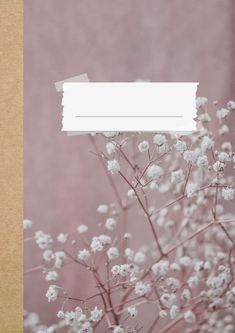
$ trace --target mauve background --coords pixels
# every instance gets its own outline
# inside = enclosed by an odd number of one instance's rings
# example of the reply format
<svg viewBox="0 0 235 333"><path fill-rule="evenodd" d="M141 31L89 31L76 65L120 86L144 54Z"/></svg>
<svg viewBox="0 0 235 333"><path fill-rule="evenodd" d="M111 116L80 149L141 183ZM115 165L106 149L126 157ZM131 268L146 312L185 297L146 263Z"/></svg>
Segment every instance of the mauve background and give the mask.
<svg viewBox="0 0 235 333"><path fill-rule="evenodd" d="M139 78L155 81L200 81L199 95L206 95L212 102L215 98L222 103L234 97L235 79L234 71L235 61L234 27L235 23L235 1L207 0L202 1L188 0L161 1L155 0L102 0L98 1L88 0L25 0L25 87L24 184L24 216L33 220L36 231L41 229L54 235L64 231L74 232L78 224L87 223L95 229L98 217L95 210L98 203L113 200L108 184L105 180L102 168L98 165L94 167L95 158L89 153L91 146L85 136L67 137L61 130L61 95L55 91L54 82L83 73L87 73L91 81L133 81ZM55 318L54 310L59 306L48 304L44 296L48 284L43 282L41 273L35 272L25 276L24 308L39 313L43 323L52 323ZM90 294L91 282L73 268L74 274L68 274L62 278L68 289L76 295L81 294L85 295ZM24 257L26 270L40 264L37 246L26 243ZM146 321L151 314L146 313Z"/></svg>

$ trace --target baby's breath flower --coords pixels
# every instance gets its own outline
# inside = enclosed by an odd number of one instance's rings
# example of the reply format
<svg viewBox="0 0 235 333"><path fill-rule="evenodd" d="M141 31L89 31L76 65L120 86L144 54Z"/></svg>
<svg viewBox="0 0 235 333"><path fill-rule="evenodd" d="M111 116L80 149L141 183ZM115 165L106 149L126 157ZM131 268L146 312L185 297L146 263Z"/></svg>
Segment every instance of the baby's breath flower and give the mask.
<svg viewBox="0 0 235 333"><path fill-rule="evenodd" d="M147 151L149 149L149 145L148 141L144 140L146 141L141 141L143 142L139 143L138 148L141 153Z"/></svg>
<svg viewBox="0 0 235 333"><path fill-rule="evenodd" d="M52 250L48 249L44 251L43 254L43 259L48 262L50 262L53 258L54 260L54 255Z"/></svg>
<svg viewBox="0 0 235 333"><path fill-rule="evenodd" d="M234 199L234 195L235 191L233 188L226 187L228 188L223 188L222 191L222 196L224 199L225 200L232 200Z"/></svg>
<svg viewBox="0 0 235 333"><path fill-rule="evenodd" d="M46 296L48 300L48 302L51 302L56 300L58 296L59 292L59 287L55 285L50 285L47 291Z"/></svg>
<svg viewBox="0 0 235 333"><path fill-rule="evenodd" d="M113 260L119 257L119 252L117 248L113 247L112 247L110 248L109 248L107 252L107 257L108 255L109 260Z"/></svg>
<svg viewBox="0 0 235 333"><path fill-rule="evenodd" d="M60 310L57 312L57 317L61 319L64 319L65 313L64 315L64 311Z"/></svg>
<svg viewBox="0 0 235 333"><path fill-rule="evenodd" d="M51 236L52 235L46 234L42 231L37 231L35 234L36 242L40 249L44 250L51 246L53 241Z"/></svg>
<svg viewBox="0 0 235 333"><path fill-rule="evenodd" d="M162 318L168 317L167 316L167 311L166 310L162 310L159 312L159 316Z"/></svg>
<svg viewBox="0 0 235 333"><path fill-rule="evenodd" d="M137 307L131 306L127 308L128 315L132 317L133 318L137 317L138 311L136 308Z"/></svg>
<svg viewBox="0 0 235 333"><path fill-rule="evenodd" d="M177 140L177 141L174 145L175 149L179 152L182 153L187 150L187 145L185 141Z"/></svg>
<svg viewBox="0 0 235 333"><path fill-rule="evenodd" d="M166 275L169 269L169 261L165 260L163 260L159 261L160 262L154 264L151 269L152 269L152 271L155 275L164 276Z"/></svg>
<svg viewBox="0 0 235 333"><path fill-rule="evenodd" d="M94 322L100 321L102 317L103 313L103 310L102 309L98 309L97 305L92 311L91 309L91 320Z"/></svg>
<svg viewBox="0 0 235 333"><path fill-rule="evenodd" d="M133 260L134 256L134 251L129 248L126 248L124 253L126 258L131 261Z"/></svg>
<svg viewBox="0 0 235 333"><path fill-rule="evenodd" d="M118 161L119 160L114 159L112 160L108 160L107 165L108 170L113 174L115 174L119 172L120 170L120 165Z"/></svg>
<svg viewBox="0 0 235 333"><path fill-rule="evenodd" d="M66 258L66 253L65 255L64 251L58 251L54 253L55 261L55 268L60 269L62 266Z"/></svg>
<svg viewBox="0 0 235 333"><path fill-rule="evenodd" d="M201 143L201 148L203 152L205 152L209 149L211 149L214 145L214 141L208 136L204 136Z"/></svg>
<svg viewBox="0 0 235 333"><path fill-rule="evenodd" d="M174 293L168 294L170 293L164 293L160 298L161 303L166 307L170 309L173 304L176 304L177 300L176 295Z"/></svg>
<svg viewBox="0 0 235 333"><path fill-rule="evenodd" d="M188 323L195 323L196 321L196 317L194 313L190 310L189 310L185 312L184 315L184 320Z"/></svg>
<svg viewBox="0 0 235 333"><path fill-rule="evenodd" d="M106 149L108 154L111 154L115 152L116 146L115 142L108 142L106 145Z"/></svg>
<svg viewBox="0 0 235 333"><path fill-rule="evenodd" d="M186 193L188 198L190 198L196 195L197 192L199 188L198 185L193 183L189 183L186 188Z"/></svg>
<svg viewBox="0 0 235 333"><path fill-rule="evenodd" d="M82 234L83 233L87 232L88 230L88 229L87 225L82 224L77 227L77 231Z"/></svg>
<svg viewBox="0 0 235 333"><path fill-rule="evenodd" d="M157 145L157 146L161 146L165 144L167 141L165 135L157 134L153 137L153 143Z"/></svg>
<svg viewBox="0 0 235 333"><path fill-rule="evenodd" d="M170 315L171 319L175 319L179 314L179 307L176 305L172 305L172 307L170 309Z"/></svg>
<svg viewBox="0 0 235 333"><path fill-rule="evenodd" d="M151 165L147 170L147 174L149 178L155 179L160 177L160 175L161 177L163 173L163 169L159 166L155 164Z"/></svg>
<svg viewBox="0 0 235 333"><path fill-rule="evenodd" d="M45 279L47 280L45 281L56 281L58 278L58 273L55 271L49 271L46 275Z"/></svg>
<svg viewBox="0 0 235 333"><path fill-rule="evenodd" d="M113 333L125 333L125 331L121 326L117 325L115 325L113 329Z"/></svg>
<svg viewBox="0 0 235 333"><path fill-rule="evenodd" d="M103 133L106 138L112 138L118 135L120 133L116 131L117 132L113 131L108 131L110 132L105 132Z"/></svg>
<svg viewBox="0 0 235 333"><path fill-rule="evenodd" d="M209 100L205 97L197 97L196 100L196 108L199 109L201 107L205 106L208 101Z"/></svg>
<svg viewBox="0 0 235 333"><path fill-rule="evenodd" d="M105 227L109 230L112 230L116 227L117 223L115 219L113 218L108 218L105 223Z"/></svg>
<svg viewBox="0 0 235 333"><path fill-rule="evenodd" d="M78 259L81 260L85 261L86 260L90 257L91 254L90 253L87 249L82 249L84 250L80 250L78 253Z"/></svg>
<svg viewBox="0 0 235 333"><path fill-rule="evenodd" d="M218 158L220 162L227 162L231 160L230 156L225 152L221 152L220 154L219 152Z"/></svg>
<svg viewBox="0 0 235 333"><path fill-rule="evenodd" d="M28 219L24 219L23 222L23 229L26 230L31 228L32 226L32 221Z"/></svg>
<svg viewBox="0 0 235 333"><path fill-rule="evenodd" d="M171 173L171 181L173 184L177 184L183 181L185 177L184 176L183 170L181 169L174 171Z"/></svg>
<svg viewBox="0 0 235 333"><path fill-rule="evenodd" d="M232 101L232 100L227 103L227 108L231 110L235 110L235 101Z"/></svg>
<svg viewBox="0 0 235 333"><path fill-rule="evenodd" d="M63 244L66 243L68 236L68 234L60 233L57 238L58 242L63 243Z"/></svg>
<svg viewBox="0 0 235 333"><path fill-rule="evenodd" d="M207 168L209 163L208 164L208 159L206 155L201 155L203 156L199 156L197 160L197 166L201 168Z"/></svg>
<svg viewBox="0 0 235 333"><path fill-rule="evenodd" d="M98 213L102 214L106 214L108 211L108 206L104 204L102 204L98 206L97 211Z"/></svg>
<svg viewBox="0 0 235 333"><path fill-rule="evenodd" d="M148 294L149 292L150 294L151 288L150 284L148 284L141 282L137 282L135 286L135 293L140 296L144 296Z"/></svg>
<svg viewBox="0 0 235 333"><path fill-rule="evenodd" d="M229 115L230 111L227 109L223 108L217 111L217 116L219 120L220 118L220 120L225 118Z"/></svg>
<svg viewBox="0 0 235 333"><path fill-rule="evenodd" d="M146 258L145 254L143 252L139 251L135 254L134 258L134 262L140 264L144 262Z"/></svg>

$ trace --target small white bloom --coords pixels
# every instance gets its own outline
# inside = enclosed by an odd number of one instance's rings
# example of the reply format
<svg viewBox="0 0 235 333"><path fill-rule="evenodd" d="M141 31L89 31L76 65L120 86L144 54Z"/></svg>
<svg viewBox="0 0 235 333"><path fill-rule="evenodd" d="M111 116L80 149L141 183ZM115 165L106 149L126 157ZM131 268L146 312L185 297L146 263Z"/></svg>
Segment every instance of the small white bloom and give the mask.
<svg viewBox="0 0 235 333"><path fill-rule="evenodd" d="M134 262L139 264L144 262L146 258L145 254L143 252L139 251L135 254L134 258Z"/></svg>
<svg viewBox="0 0 235 333"><path fill-rule="evenodd" d="M199 156L199 152L196 150L186 150L185 152L184 150L183 156L184 160L189 163L194 163L192 164L196 163L197 159Z"/></svg>
<svg viewBox="0 0 235 333"><path fill-rule="evenodd" d="M208 159L206 155L201 155L203 156L199 156L197 160L197 166L201 168L205 168L208 167Z"/></svg>
<svg viewBox="0 0 235 333"><path fill-rule="evenodd" d="M32 227L32 221L28 219L24 219L23 222L23 229L26 230Z"/></svg>
<svg viewBox="0 0 235 333"><path fill-rule="evenodd" d="M177 302L176 295L172 293L171 294L167 293L164 293L160 298L160 300L165 307L170 308L171 308L171 306Z"/></svg>
<svg viewBox="0 0 235 333"><path fill-rule="evenodd" d="M192 259L188 256L182 256L179 260L180 265L184 267L191 267L192 263Z"/></svg>
<svg viewBox="0 0 235 333"><path fill-rule="evenodd" d="M97 306L92 310L91 311L91 320L94 322L100 321L102 317L103 313L103 310L102 309L98 309Z"/></svg>
<svg viewBox="0 0 235 333"><path fill-rule="evenodd" d="M152 269L152 271L155 275L164 276L165 276L169 269L169 261L165 260L163 260L159 261L160 262L154 264L151 269Z"/></svg>
<svg viewBox="0 0 235 333"><path fill-rule="evenodd" d="M132 261L134 257L134 251L129 248L126 248L124 254L125 256L128 260Z"/></svg>
<svg viewBox="0 0 235 333"><path fill-rule="evenodd" d="M181 294L181 299L185 301L189 301L191 298L191 293L189 289L183 289L182 293Z"/></svg>
<svg viewBox="0 0 235 333"><path fill-rule="evenodd" d="M134 198L135 196L135 192L132 188L128 190L127 195L129 198Z"/></svg>
<svg viewBox="0 0 235 333"><path fill-rule="evenodd" d="M165 135L160 134L156 134L153 138L153 143L157 145L157 146L161 146L165 144L167 141Z"/></svg>
<svg viewBox="0 0 235 333"><path fill-rule="evenodd" d="M119 160L113 159L115 160L108 160L107 165L108 171L109 171L113 174L115 174L119 172L120 170L120 165L118 161Z"/></svg>
<svg viewBox="0 0 235 333"><path fill-rule="evenodd" d="M171 319L175 319L179 314L179 307L176 305L172 305L172 307L170 309L170 315Z"/></svg>
<svg viewBox="0 0 235 333"><path fill-rule="evenodd" d="M187 150L187 145L185 141L177 140L177 141L174 145L175 149L179 152L182 153Z"/></svg>
<svg viewBox="0 0 235 333"><path fill-rule="evenodd" d="M64 311L60 310L57 312L57 317L60 319L64 319L65 313L64 315Z"/></svg>
<svg viewBox="0 0 235 333"><path fill-rule="evenodd" d="M202 140L201 145L202 152L206 152L207 150L212 148L214 146L214 142L210 137L206 136L204 136Z"/></svg>
<svg viewBox="0 0 235 333"><path fill-rule="evenodd" d="M171 173L171 181L173 184L177 184L183 181L185 177L184 176L183 170L181 169L174 171Z"/></svg>
<svg viewBox="0 0 235 333"><path fill-rule="evenodd" d="M117 132L113 131L108 131L110 132L105 132L103 133L106 138L111 138L116 136L120 133L116 131Z"/></svg>
<svg viewBox="0 0 235 333"><path fill-rule="evenodd" d="M149 166L147 170L147 174L149 178L155 179L160 177L160 175L161 177L163 173L163 169L159 166L154 164L150 166Z"/></svg>
<svg viewBox="0 0 235 333"><path fill-rule="evenodd" d="M76 319L76 312L72 311L67 311L64 316L65 321L66 325L68 325L72 326L74 323Z"/></svg>
<svg viewBox="0 0 235 333"><path fill-rule="evenodd" d="M48 249L44 251L43 254L43 258L45 261L50 262L54 257L53 251L49 249Z"/></svg>
<svg viewBox="0 0 235 333"><path fill-rule="evenodd" d="M159 316L162 318L168 317L167 316L167 311L166 310L162 310L159 312Z"/></svg>
<svg viewBox="0 0 235 333"><path fill-rule="evenodd" d="M45 281L56 281L58 278L58 273L55 271L49 271L46 275L45 279L47 280Z"/></svg>
<svg viewBox="0 0 235 333"><path fill-rule="evenodd" d="M138 148L141 153L147 151L149 149L149 145L148 141L142 141L138 146Z"/></svg>
<svg viewBox="0 0 235 333"><path fill-rule="evenodd" d="M63 243L63 244L66 243L68 236L68 234L60 233L57 238L58 242Z"/></svg>
<svg viewBox="0 0 235 333"><path fill-rule="evenodd" d="M137 307L131 306L127 308L127 311L129 315L130 316L134 318L137 317L138 311L136 308Z"/></svg>
<svg viewBox="0 0 235 333"><path fill-rule="evenodd" d="M86 321L87 322L83 323L81 329L77 332L80 333L93 333L93 329L90 322Z"/></svg>
<svg viewBox="0 0 235 333"><path fill-rule="evenodd" d="M48 300L48 302L51 302L56 300L58 296L59 292L59 287L55 285L50 285L47 291L46 296Z"/></svg>
<svg viewBox="0 0 235 333"><path fill-rule="evenodd" d="M40 249L44 250L51 246L53 241L51 236L52 235L46 234L42 231L37 231L35 234L36 242Z"/></svg>
<svg viewBox="0 0 235 333"><path fill-rule="evenodd" d="M129 273L130 275L130 265L126 264L122 264L124 265L120 265L120 269L119 273L122 277L126 277Z"/></svg>
<svg viewBox="0 0 235 333"><path fill-rule="evenodd" d="M117 223L115 219L113 218L108 218L105 223L105 226L107 229L112 231L116 227Z"/></svg>
<svg viewBox="0 0 235 333"><path fill-rule="evenodd" d="M227 103L227 108L231 110L235 110L235 101L232 101L232 100Z"/></svg>
<svg viewBox="0 0 235 333"><path fill-rule="evenodd" d="M148 294L151 290L151 286L148 284L141 282L137 282L135 286L135 293L140 296L144 296Z"/></svg>
<svg viewBox="0 0 235 333"><path fill-rule="evenodd" d="M125 240L130 240L132 238L132 234L130 233L125 233L123 237Z"/></svg>
<svg viewBox="0 0 235 333"><path fill-rule="evenodd" d="M196 317L194 313L190 310L189 310L185 312L184 315L184 320L188 323L195 323L196 319Z"/></svg>
<svg viewBox="0 0 235 333"><path fill-rule="evenodd" d="M190 198L196 195L196 191L197 192L199 188L197 184L189 183L186 188L186 193L188 198Z"/></svg>
<svg viewBox="0 0 235 333"><path fill-rule="evenodd" d="M106 214L108 211L108 206L104 204L102 204L98 206L97 211L98 213L102 214Z"/></svg>
<svg viewBox="0 0 235 333"><path fill-rule="evenodd" d="M55 268L60 269L62 266L66 257L65 253L62 251L58 251L54 253L55 261Z"/></svg>
<svg viewBox="0 0 235 333"><path fill-rule="evenodd" d="M197 97L196 100L196 108L198 109L203 106L205 106L208 101L209 100L205 97Z"/></svg>
<svg viewBox="0 0 235 333"><path fill-rule="evenodd" d="M219 134L222 135L223 135L229 132L229 127L225 124L223 124L219 130Z"/></svg>
<svg viewBox="0 0 235 333"><path fill-rule="evenodd" d="M224 152L220 152L222 153L219 153L218 158L220 162L227 162L231 160L231 159L228 153Z"/></svg>
<svg viewBox="0 0 235 333"><path fill-rule="evenodd" d="M199 284L199 280L198 276L194 275L195 276L191 276L187 281L189 287L192 288L196 288Z"/></svg>
<svg viewBox="0 0 235 333"><path fill-rule="evenodd" d="M117 258L118 258L119 254L119 252L117 248L113 247L112 247L110 248L109 248L107 252L107 257L108 255L109 260L113 260Z"/></svg>
<svg viewBox="0 0 235 333"><path fill-rule="evenodd" d="M86 225L82 224L77 227L77 231L82 234L83 233L87 232L88 231L88 227Z"/></svg>
<svg viewBox="0 0 235 333"><path fill-rule="evenodd" d="M225 166L225 164L219 161L217 161L213 164L213 168L215 172L222 172L224 170Z"/></svg>
<svg viewBox="0 0 235 333"><path fill-rule="evenodd" d="M108 154L111 154L115 152L116 146L114 142L108 142L106 145L106 149Z"/></svg>
<svg viewBox="0 0 235 333"><path fill-rule="evenodd" d="M78 259L81 260L85 261L86 260L90 257L91 254L90 253L87 249L82 249L84 250L80 250L78 253Z"/></svg>
<svg viewBox="0 0 235 333"><path fill-rule="evenodd" d="M119 325L115 325L113 331L113 333L125 333L124 329L120 326Z"/></svg>
<svg viewBox="0 0 235 333"><path fill-rule="evenodd" d="M93 237L92 240L91 244L90 246L93 252L99 252L103 250L104 246L110 244L111 242L111 238L109 236L105 235L101 235L97 237Z"/></svg>
<svg viewBox="0 0 235 333"><path fill-rule="evenodd" d="M228 188L223 188L222 191L222 197L225 199L223 200L229 201L227 200L232 200L234 199L234 195L235 191L233 188L226 187Z"/></svg>
<svg viewBox="0 0 235 333"><path fill-rule="evenodd" d="M120 274L120 265L114 265L111 270L112 274L115 275L115 276Z"/></svg>
<svg viewBox="0 0 235 333"><path fill-rule="evenodd" d="M220 118L220 120L225 118L229 115L230 111L227 109L223 108L217 111L217 116L219 120Z"/></svg>
<svg viewBox="0 0 235 333"><path fill-rule="evenodd" d="M99 252L103 250L104 246L99 238L100 237L94 237L93 236L92 241L90 246L93 252Z"/></svg>

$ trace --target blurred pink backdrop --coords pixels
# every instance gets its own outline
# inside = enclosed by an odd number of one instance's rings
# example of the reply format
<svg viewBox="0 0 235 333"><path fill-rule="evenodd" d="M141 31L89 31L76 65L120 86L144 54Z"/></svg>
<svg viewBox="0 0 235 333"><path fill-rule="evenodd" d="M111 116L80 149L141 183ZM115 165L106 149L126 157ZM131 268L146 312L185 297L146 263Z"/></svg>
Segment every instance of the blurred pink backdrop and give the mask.
<svg viewBox="0 0 235 333"><path fill-rule="evenodd" d="M83 73L87 73L91 81L133 81L139 78L154 81L200 81L200 88L198 94L206 96L212 101L216 99L222 103L234 97L235 82L234 69L235 44L234 39L235 5L234 1L208 0L201 1L187 0L177 0L170 2L163 0L118 0L114 1L106 0L97 1L89 0L61 0L39 1L25 0L25 83L24 100L25 104L24 167L24 217L32 219L35 228L55 235L64 231L74 232L78 224L85 223L95 228L97 221L96 207L99 203L114 200L101 166L94 168L95 157L90 154L91 147L86 136L67 137L61 130L61 95L55 91L54 82ZM43 323L50 323L55 320L54 305L49 304L44 296L48 283L44 283L40 271L25 275L24 304L25 309L39 313ZM84 275L77 270L77 275L67 275L63 277L69 290L86 294L92 283L84 279ZM39 252L36 245L27 243L25 247L24 261L26 271L40 263ZM99 179L104 179L101 187Z"/></svg>

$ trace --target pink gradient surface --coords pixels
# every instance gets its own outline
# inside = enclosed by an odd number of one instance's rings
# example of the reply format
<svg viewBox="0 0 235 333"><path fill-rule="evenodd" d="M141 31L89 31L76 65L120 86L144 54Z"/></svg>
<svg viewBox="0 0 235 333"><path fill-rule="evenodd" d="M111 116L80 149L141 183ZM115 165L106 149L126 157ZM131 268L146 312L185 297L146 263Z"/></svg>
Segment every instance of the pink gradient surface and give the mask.
<svg viewBox="0 0 235 333"><path fill-rule="evenodd" d="M105 0L97 2L90 0L65 0L37 1L25 0L25 84L24 99L25 103L24 170L24 217L33 220L35 228L55 235L64 231L74 232L78 224L86 223L94 229L98 218L95 210L99 203L114 200L102 169L99 165L94 167L95 158L90 152L92 148L86 136L67 137L61 130L61 95L55 91L54 82L86 72L91 81L133 81L139 78L154 81L200 81L200 93L211 100L218 99L221 103L234 97L235 80L234 75L234 59L235 49L233 44L235 9L235 1L207 0L202 2L190 0L177 0L173 2L150 0L119 0L115 1ZM51 323L55 318L53 306L49 304L44 296L47 286L43 281L41 273L35 272L25 276L24 303L25 308L39 313L43 323ZM87 294L92 285L78 269L77 274L62 276L69 290L76 292ZM36 246L28 242L25 246L25 270L29 269L40 263ZM146 320L152 315L146 313Z"/></svg>

